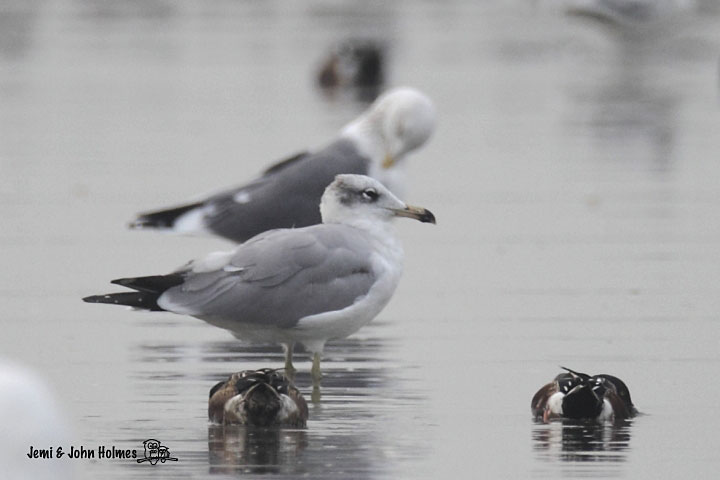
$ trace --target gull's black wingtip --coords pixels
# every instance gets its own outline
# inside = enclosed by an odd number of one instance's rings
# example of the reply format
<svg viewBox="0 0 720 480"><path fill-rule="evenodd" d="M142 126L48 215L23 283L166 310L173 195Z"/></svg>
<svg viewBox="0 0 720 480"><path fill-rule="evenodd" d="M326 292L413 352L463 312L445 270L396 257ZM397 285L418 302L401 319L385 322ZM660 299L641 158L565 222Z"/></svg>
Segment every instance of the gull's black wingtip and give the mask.
<svg viewBox="0 0 720 480"><path fill-rule="evenodd" d="M128 228L133 229L170 229L174 228L175 224L179 217L192 210L199 208L203 206L203 202L197 202L189 204L167 209L149 212L144 212L137 215L136 219L128 223Z"/></svg>
<svg viewBox="0 0 720 480"><path fill-rule="evenodd" d="M87 303L121 305L139 309L153 311L165 311L156 303L160 294L140 291L138 292L130 292L116 293L101 295L94 295L82 298L82 300Z"/></svg>
<svg viewBox="0 0 720 480"><path fill-rule="evenodd" d="M153 226L150 224L145 222L140 218L134 220L127 223L127 228L132 230L137 229L151 228Z"/></svg>
<svg viewBox="0 0 720 480"><path fill-rule="evenodd" d="M82 301L86 303L103 303L101 300L102 295L91 295L93 296L89 296L82 298Z"/></svg>

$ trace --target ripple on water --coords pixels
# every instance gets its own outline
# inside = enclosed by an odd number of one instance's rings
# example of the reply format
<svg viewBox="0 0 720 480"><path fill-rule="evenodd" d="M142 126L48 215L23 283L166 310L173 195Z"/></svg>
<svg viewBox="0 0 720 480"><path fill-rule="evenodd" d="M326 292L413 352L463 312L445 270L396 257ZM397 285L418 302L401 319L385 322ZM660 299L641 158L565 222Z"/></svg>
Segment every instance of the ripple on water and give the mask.
<svg viewBox="0 0 720 480"><path fill-rule="evenodd" d="M295 383L309 401L310 415L307 430L279 429L263 429L209 424L206 419L207 397L210 388L232 372L253 368L280 366L285 362L279 346L244 345L234 340L201 343L148 342L136 345L131 355L135 369L130 375L138 386L134 404L127 406L135 412L132 423L111 430L122 433L126 438L112 440L119 444L139 444L150 431L159 438L172 439L172 452L189 468L197 474L241 475L309 475L321 479L326 471L328 479L340 476L389 476L399 463L410 462L427 453L417 437L404 435L406 422L414 422L423 407L426 398L411 375L417 375L413 368L399 368L397 359L392 359L394 341L379 337L353 338L333 342L327 346L323 362L324 373L320 402L311 402L310 359L300 348L295 354L295 364L299 371Z"/></svg>
<svg viewBox="0 0 720 480"><path fill-rule="evenodd" d="M558 467L565 473L578 475L591 472L593 476L615 476L622 472L622 464L627 461L630 448L632 420L602 424L591 422L564 420L547 423L535 422L531 431L533 449L538 460L552 466L553 470Z"/></svg>

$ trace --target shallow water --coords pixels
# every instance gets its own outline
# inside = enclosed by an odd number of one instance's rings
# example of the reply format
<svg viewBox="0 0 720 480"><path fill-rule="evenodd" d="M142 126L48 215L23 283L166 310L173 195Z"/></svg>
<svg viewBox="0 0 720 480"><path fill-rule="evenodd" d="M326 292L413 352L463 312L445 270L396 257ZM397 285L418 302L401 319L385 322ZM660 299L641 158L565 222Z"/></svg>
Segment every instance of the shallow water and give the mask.
<svg viewBox="0 0 720 480"><path fill-rule="evenodd" d="M711 0L700 4L698 11L639 36L562 14L554 2L322 2L34 2L5 2L0 9L0 242L2 323L0 354L38 369L56 393L73 428L71 444L141 449L145 438L158 438L178 460L153 466L124 460L75 460L77 475L90 478L238 476L348 478L548 478L552 477L665 478L711 478L720 467L715 409L720 371L720 235L718 58L720 54L720 10ZM228 244L218 240L174 237L124 229L136 211L177 203L194 195L248 180L274 159L322 144L366 106L350 91L327 97L314 87L312 75L330 46L347 37L379 38L389 46L389 85L415 85L435 99L442 121L431 143L411 159L409 202L431 208L438 218L438 227L398 221L406 252L405 274L394 299L376 321L348 339L327 345L322 400L311 407L307 431L256 432L208 426L205 409L209 387L235 370L282 365L280 347L244 347L226 333L190 318L82 304L82 296L108 291L111 278L170 271L191 258ZM559 365L624 378L642 415L626 425L599 427L533 423L528 407L533 392L557 373ZM308 394L310 359L298 354L299 387Z"/></svg>

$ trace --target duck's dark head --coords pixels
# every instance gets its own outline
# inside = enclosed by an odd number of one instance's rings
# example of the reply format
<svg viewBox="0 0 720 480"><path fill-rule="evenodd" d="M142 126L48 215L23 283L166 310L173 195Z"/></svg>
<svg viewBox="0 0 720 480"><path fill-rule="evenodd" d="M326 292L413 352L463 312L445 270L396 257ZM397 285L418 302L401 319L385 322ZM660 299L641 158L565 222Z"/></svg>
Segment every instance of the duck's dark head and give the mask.
<svg viewBox="0 0 720 480"><path fill-rule="evenodd" d="M243 407L247 424L250 425L263 427L273 425L282 406L282 401L277 391L270 385L266 383L258 383L246 391L244 398Z"/></svg>
<svg viewBox="0 0 720 480"><path fill-rule="evenodd" d="M235 373L224 382L220 382L211 389L208 412L210 420L218 423L244 425L260 427L279 426L305 427L308 416L308 410L303 396L285 376L276 369L263 368L258 370L247 370Z"/></svg>
<svg viewBox="0 0 720 480"><path fill-rule="evenodd" d="M603 410L603 396L597 394L589 383L584 383L574 387L562 398L562 410L564 418L577 419L584 419L597 418Z"/></svg>

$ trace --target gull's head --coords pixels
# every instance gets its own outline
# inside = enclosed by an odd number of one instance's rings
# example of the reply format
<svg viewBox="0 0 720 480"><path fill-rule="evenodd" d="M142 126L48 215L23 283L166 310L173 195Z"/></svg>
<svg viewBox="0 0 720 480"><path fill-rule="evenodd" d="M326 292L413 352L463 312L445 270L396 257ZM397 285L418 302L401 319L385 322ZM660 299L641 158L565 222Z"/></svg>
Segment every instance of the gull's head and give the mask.
<svg viewBox="0 0 720 480"><path fill-rule="evenodd" d="M436 122L436 111L430 99L418 90L407 87L401 87L390 90L379 97L368 109L364 114L345 128L345 134L357 141L376 158L372 159L381 163L382 168L389 169L407 153L419 148L429 139L435 128Z"/></svg>
<svg viewBox="0 0 720 480"><path fill-rule="evenodd" d="M429 210L419 207L410 206L401 201L376 179L362 175L348 174L336 175L334 181L327 187L322 197L320 207L323 223L346 223L353 224L370 220L388 221L395 217L410 217L422 222L435 223L435 217Z"/></svg>

